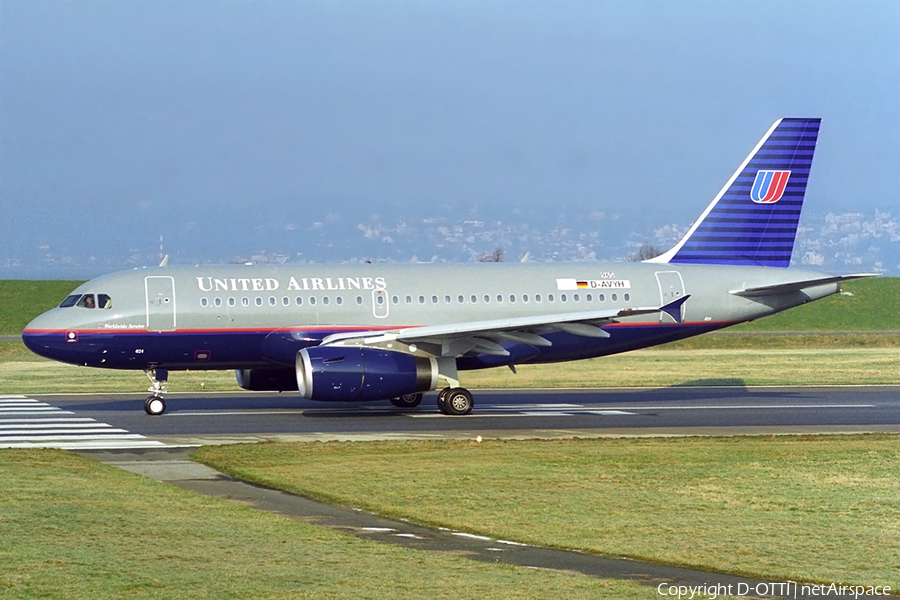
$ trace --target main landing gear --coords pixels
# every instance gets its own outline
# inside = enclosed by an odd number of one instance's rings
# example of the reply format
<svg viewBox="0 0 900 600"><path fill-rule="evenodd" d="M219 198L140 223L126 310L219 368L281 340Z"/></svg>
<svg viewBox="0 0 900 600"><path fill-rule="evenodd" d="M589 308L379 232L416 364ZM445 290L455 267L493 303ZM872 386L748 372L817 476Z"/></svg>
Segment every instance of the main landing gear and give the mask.
<svg viewBox="0 0 900 600"><path fill-rule="evenodd" d="M423 398L423 393L414 393L412 394L408 394L389 400L393 405L400 408L413 408L419 405Z"/></svg>
<svg viewBox="0 0 900 600"><path fill-rule="evenodd" d="M167 370L163 369L149 369L144 372L151 381L151 387L147 390L153 394L144 399L144 409L147 414L153 416L158 416L163 414L167 408L163 396L166 392L166 387L168 376Z"/></svg>
<svg viewBox="0 0 900 600"><path fill-rule="evenodd" d="M442 414L456 416L467 415L471 413L474 406L474 401L472 395L466 388L446 388L440 391L437 398L437 405L439 410Z"/></svg>

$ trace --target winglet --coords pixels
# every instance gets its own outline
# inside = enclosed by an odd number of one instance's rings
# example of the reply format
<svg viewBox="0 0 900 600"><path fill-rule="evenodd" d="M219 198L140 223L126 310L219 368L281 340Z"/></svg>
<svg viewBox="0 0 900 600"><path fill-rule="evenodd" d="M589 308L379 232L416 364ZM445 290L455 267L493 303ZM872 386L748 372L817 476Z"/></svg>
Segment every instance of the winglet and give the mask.
<svg viewBox="0 0 900 600"><path fill-rule="evenodd" d="M667 314L673 318L679 325L683 320L683 305L690 297L690 295L686 295L659 308L659 311Z"/></svg>

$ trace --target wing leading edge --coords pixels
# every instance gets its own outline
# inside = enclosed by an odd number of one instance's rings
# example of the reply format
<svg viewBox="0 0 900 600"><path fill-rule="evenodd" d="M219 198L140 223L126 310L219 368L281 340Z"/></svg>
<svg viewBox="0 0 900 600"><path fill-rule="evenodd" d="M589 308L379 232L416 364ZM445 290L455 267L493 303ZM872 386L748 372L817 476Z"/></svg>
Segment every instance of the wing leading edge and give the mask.
<svg viewBox="0 0 900 600"><path fill-rule="evenodd" d="M682 323L682 306L691 295L687 295L660 307L647 307L628 309L613 309L544 315L405 328L394 331L366 331L335 334L324 338L321 345L359 345L382 346L396 341L409 346L413 352L420 348L437 357L457 357L472 352L507 357L509 353L500 343L510 341L542 347L552 346L552 342L542 336L559 331L586 337L605 338L611 335L601 328L621 318L658 313L665 313L672 317L676 323Z"/></svg>

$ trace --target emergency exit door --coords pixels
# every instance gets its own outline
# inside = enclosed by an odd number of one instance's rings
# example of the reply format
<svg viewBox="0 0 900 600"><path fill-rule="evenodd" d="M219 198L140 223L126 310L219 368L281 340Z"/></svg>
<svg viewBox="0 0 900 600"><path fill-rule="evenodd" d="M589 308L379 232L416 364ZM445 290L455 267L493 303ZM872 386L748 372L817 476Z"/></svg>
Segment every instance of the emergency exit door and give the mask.
<svg viewBox="0 0 900 600"><path fill-rule="evenodd" d="M676 271L664 271L655 273L657 279L660 291L660 306L664 306L683 297L685 293L684 284L680 273ZM680 307L682 319L677 321L669 314L662 312L659 313L659 319L660 323L669 323L682 322L684 315L684 305Z"/></svg>

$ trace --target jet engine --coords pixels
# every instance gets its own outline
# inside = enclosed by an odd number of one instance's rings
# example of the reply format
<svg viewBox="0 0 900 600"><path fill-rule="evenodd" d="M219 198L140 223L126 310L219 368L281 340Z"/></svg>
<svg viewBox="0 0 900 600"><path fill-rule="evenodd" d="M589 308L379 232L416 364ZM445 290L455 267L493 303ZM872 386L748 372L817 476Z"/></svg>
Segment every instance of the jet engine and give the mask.
<svg viewBox="0 0 900 600"><path fill-rule="evenodd" d="M297 384L297 379L293 371L289 367L284 369L240 369L235 371L236 379L239 386L245 390L258 391L295 391L298 389Z"/></svg>
<svg viewBox="0 0 900 600"><path fill-rule="evenodd" d="M387 399L436 389L438 380L438 362L434 359L415 356L405 353L374 348L363 348L352 346L319 346L301 349L296 356L296 385L301 395L308 399L322 401L366 401Z"/></svg>

